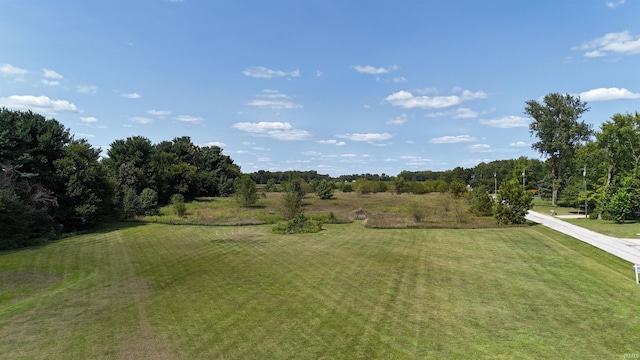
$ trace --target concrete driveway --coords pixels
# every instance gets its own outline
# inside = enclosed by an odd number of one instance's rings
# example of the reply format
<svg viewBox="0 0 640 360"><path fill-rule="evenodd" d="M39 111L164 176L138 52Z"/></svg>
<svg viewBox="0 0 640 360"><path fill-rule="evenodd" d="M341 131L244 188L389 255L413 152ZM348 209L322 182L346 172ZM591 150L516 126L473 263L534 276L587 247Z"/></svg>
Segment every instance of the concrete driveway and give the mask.
<svg viewBox="0 0 640 360"><path fill-rule="evenodd" d="M588 243L620 258L635 264L640 264L640 241L629 239L622 239L600 234L592 231L566 222L551 216L532 211L529 211L526 217L526 219L537 223L573 237L584 242Z"/></svg>

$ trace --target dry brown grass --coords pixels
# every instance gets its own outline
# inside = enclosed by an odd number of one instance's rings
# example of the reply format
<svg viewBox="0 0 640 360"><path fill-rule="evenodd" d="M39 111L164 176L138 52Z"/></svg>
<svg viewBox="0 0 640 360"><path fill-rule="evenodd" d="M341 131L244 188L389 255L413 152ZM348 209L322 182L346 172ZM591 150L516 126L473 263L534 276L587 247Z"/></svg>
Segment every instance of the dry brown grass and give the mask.
<svg viewBox="0 0 640 360"><path fill-rule="evenodd" d="M356 211L361 210L367 215L365 226L376 228L485 228L498 226L493 218L476 216L468 212L468 204L466 199L453 197L449 194L434 193L422 195L385 193L365 194L335 192L333 199L321 200L314 194L307 194L303 200L303 211L309 217L325 217L332 213L339 223L353 222ZM173 215L171 207L162 208L162 216L146 217L144 221L180 224L229 225L268 224L283 220L281 213L281 199L283 193L264 193L255 206L246 208L239 206L234 198L202 198L188 204L187 216L183 218Z"/></svg>

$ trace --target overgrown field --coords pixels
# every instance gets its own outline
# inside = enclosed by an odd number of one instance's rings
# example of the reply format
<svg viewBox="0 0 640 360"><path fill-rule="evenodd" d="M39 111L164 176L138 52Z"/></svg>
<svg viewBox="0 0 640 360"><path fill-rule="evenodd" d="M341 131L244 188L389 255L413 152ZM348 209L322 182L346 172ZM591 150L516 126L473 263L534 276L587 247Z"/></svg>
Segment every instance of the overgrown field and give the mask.
<svg viewBox="0 0 640 360"><path fill-rule="evenodd" d="M378 358L383 359L449 358L560 359L613 359L640 353L640 285L636 285L631 265L585 244L539 226L497 229L371 229L356 221L348 224L328 225L318 234L280 236L269 233L270 226L181 226L135 223L114 225L95 233L71 237L42 247L0 253L0 358L5 359L258 359Z"/></svg>
<svg viewBox="0 0 640 360"><path fill-rule="evenodd" d="M496 220L490 217L480 217L469 213L467 199L454 197L448 193L434 193L422 195L396 194L387 192L371 194L344 193L336 191L332 199L322 200L313 194L307 194L303 200L303 211L307 216L323 218L332 213L339 223L353 222L355 211L362 210L367 216L366 226L377 228L481 228L496 227ZM262 194L255 206L246 208L239 206L234 198L201 198L187 204L187 216L178 217L171 206L162 207L160 216L149 216L139 219L143 221L176 224L225 225L267 224L283 220L281 199L284 193L270 192Z"/></svg>

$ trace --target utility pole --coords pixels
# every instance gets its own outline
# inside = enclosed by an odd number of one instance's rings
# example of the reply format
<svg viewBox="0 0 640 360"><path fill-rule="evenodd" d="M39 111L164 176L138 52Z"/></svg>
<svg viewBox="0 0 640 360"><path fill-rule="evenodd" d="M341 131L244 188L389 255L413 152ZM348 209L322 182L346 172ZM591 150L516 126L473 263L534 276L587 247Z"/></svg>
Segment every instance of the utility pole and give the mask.
<svg viewBox="0 0 640 360"><path fill-rule="evenodd" d="M498 195L497 194L497 174L498 173L494 172L494 194Z"/></svg>
<svg viewBox="0 0 640 360"><path fill-rule="evenodd" d="M523 181L522 179L523 190L525 190L525 180L526 176L525 171L527 171L523 169L522 173L522 177Z"/></svg>

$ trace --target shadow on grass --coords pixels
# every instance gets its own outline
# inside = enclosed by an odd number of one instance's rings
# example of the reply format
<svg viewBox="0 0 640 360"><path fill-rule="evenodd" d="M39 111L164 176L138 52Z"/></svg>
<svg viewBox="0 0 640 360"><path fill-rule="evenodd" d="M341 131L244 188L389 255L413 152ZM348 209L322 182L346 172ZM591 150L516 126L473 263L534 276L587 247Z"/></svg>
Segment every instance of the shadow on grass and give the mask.
<svg viewBox="0 0 640 360"><path fill-rule="evenodd" d="M20 252L21 251L35 250L41 248L51 245L71 237L89 234L105 234L125 229L146 225L148 223L133 221L126 222L124 221L113 221L101 225L95 228L86 230L63 233L51 239L42 239L38 244L26 246L18 248L0 251L0 256L7 254Z"/></svg>

